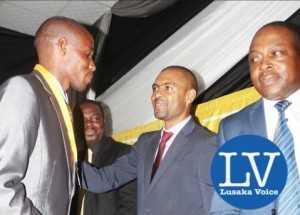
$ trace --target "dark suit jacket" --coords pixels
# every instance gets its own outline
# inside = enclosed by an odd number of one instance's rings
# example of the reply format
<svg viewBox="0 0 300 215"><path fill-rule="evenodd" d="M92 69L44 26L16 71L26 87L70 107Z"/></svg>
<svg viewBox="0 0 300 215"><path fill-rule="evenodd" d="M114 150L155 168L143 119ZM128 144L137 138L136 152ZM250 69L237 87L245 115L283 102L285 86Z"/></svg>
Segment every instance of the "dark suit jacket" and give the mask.
<svg viewBox="0 0 300 215"><path fill-rule="evenodd" d="M47 85L39 75L33 73L28 75L14 77L5 82L0 88L0 199L0 215L35 215L39 214L56 215L64 215L69 214L71 200L74 190L74 178L75 163L70 160L70 152L66 128L59 108Z"/></svg>
<svg viewBox="0 0 300 215"><path fill-rule="evenodd" d="M218 136L218 142L221 144L225 143L228 140L239 135L250 134L262 136L267 138L264 109L262 100L261 100L247 107L239 112L228 117L223 120L221 124ZM262 208L254 210L242 210L235 208L224 202L215 192L214 196L211 211L213 215L245 214L246 215L272 215L275 211L275 204L272 203Z"/></svg>
<svg viewBox="0 0 300 215"><path fill-rule="evenodd" d="M136 180L135 180L109 192L102 193L98 193L86 192L85 197L84 214L87 215L134 215L137 213L136 202L137 197L136 194ZM125 154L130 150L130 146L125 144L119 143L115 141L109 137L103 137L100 143L95 145L92 149L93 155L92 164L98 168L108 165L112 164L117 158Z"/></svg>
<svg viewBox="0 0 300 215"><path fill-rule="evenodd" d="M157 171L151 183L150 178L155 152L159 143L160 135L160 131L146 133L140 136L137 142L128 154L121 157L111 165L98 169L91 166L83 162L82 169L82 178L83 186L89 190L95 192L104 192L108 190L114 189L131 180L137 178L138 187L137 191L138 195L138 215L145 215L147 214L152 215L204 215L208 214L213 190L210 175L210 164L214 153L216 149L215 144L215 137L203 128L199 126L191 119L178 134Z"/></svg>

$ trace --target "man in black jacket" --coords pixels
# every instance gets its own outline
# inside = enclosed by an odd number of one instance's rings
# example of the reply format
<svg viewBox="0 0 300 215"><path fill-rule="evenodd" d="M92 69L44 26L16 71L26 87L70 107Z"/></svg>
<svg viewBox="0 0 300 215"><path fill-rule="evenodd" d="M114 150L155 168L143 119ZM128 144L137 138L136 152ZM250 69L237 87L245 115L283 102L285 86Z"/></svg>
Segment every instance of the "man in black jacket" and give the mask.
<svg viewBox="0 0 300 215"><path fill-rule="evenodd" d="M86 100L80 104L80 109L82 113L84 121L84 137L87 147L84 159L99 168L111 164L119 157L126 153L130 150L130 146L117 142L110 137L104 135L105 126L104 111L102 105L98 102L90 100ZM80 214L89 215L136 215L136 181L132 181L119 188L109 192L99 194L86 191L83 195Z"/></svg>

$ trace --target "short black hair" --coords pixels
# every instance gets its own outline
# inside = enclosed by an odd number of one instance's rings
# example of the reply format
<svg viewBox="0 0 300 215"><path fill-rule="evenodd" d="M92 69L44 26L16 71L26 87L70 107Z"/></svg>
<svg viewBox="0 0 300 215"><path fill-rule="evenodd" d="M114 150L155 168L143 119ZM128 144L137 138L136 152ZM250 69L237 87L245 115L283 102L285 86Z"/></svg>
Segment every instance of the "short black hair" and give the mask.
<svg viewBox="0 0 300 215"><path fill-rule="evenodd" d="M102 115L103 120L105 116L104 111L104 109L101 103L101 102L93 100L87 99L83 100L80 104L80 105L87 104L91 104L96 105L99 109Z"/></svg>
<svg viewBox="0 0 300 215"><path fill-rule="evenodd" d="M172 66L168 66L163 69L162 70L162 71L171 70L177 70L187 73L191 79L191 84L194 89L195 89L196 93L198 93L198 81L196 75L189 69L183 66L177 65L170 65Z"/></svg>

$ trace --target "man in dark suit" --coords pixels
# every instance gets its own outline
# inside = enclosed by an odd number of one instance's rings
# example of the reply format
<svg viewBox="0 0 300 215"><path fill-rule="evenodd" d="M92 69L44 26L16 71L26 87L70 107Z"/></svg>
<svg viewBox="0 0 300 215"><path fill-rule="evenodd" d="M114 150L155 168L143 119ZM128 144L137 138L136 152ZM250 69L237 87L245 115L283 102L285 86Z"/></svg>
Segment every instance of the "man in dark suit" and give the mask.
<svg viewBox="0 0 300 215"><path fill-rule="evenodd" d="M84 130L85 142L87 146L87 151L85 160L88 161L98 168L111 164L119 157L129 152L130 146L125 144L120 143L109 137L104 134L105 128L105 117L103 107L98 101L86 100L80 104L80 108L83 115L84 123ZM136 204L136 180L135 180L109 192L101 193L93 193L88 191L84 193L81 208L81 214L88 215L134 215L137 213Z"/></svg>
<svg viewBox="0 0 300 215"><path fill-rule="evenodd" d="M76 21L62 17L53 17L46 20L37 31L35 39L35 45L38 56L38 63L31 74L14 77L5 82L0 88L0 193L0 214L11 215L39 215L43 214L52 215L64 215L69 214L71 200L74 192L75 174L77 156L71 117L66 92L71 87L76 90L83 91L91 81L95 67L92 57L93 49L93 39L90 33Z"/></svg>
<svg viewBox="0 0 300 215"><path fill-rule="evenodd" d="M163 130L146 133L141 135L136 143L129 153L121 157L111 165L98 169L89 165L86 163L82 163L82 181L83 187L93 192L103 192L114 189L131 180L137 178L138 214L143 215L147 214L152 215L181 215L185 214L194 215L207 215L210 207L212 192L212 184L210 178L210 165L212 157L216 149L214 136L194 122L190 114L192 103L196 96L197 92L197 81L193 73L186 68L179 66L171 66L164 69L160 72L152 86L153 92L151 98L155 117L164 121L164 125Z"/></svg>
<svg viewBox="0 0 300 215"><path fill-rule="evenodd" d="M285 117L288 119L287 124L294 138L295 153L298 166L299 166L300 144L299 128L300 126L300 90L300 35L296 26L282 22L275 22L266 25L259 29L252 40L248 56L249 60L251 80L255 88L261 94L263 98L257 102L247 107L239 112L224 119L221 125L219 134L218 136L221 144L234 137L243 134L253 134L262 136L275 141L275 131L279 117L278 112L275 107L279 101L287 100L291 103L285 111ZM289 212L283 212L285 209L278 210L280 203L278 202L283 194L281 193L276 202L270 204L262 208L254 210L241 210L230 206L222 200L215 194L211 212L213 215L242 214L252 215L290 214L300 214L300 210L298 205L292 203L291 209L286 210ZM291 202L294 194L290 193L290 198L282 205L286 206ZM285 189L290 189L288 184ZM296 190L295 186L292 190ZM300 182L298 179L296 183Z"/></svg>

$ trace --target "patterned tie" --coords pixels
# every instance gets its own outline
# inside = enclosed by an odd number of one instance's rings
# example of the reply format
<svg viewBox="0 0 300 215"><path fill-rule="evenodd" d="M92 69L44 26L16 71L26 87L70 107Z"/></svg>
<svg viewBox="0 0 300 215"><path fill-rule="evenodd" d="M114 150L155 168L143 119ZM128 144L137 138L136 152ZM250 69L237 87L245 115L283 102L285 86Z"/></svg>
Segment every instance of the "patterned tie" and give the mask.
<svg viewBox="0 0 300 215"><path fill-rule="evenodd" d="M288 168L288 174L287 181L285 187L282 192L279 196L278 201L278 215L293 215L300 214L299 203L300 203L299 192L299 186L300 186L297 166L295 158L294 147L294 143L292 134L287 125L287 120L284 112L291 103L287 100L283 100L275 104L275 108L279 111L279 117L278 126L275 132L274 139L274 143L278 145L286 159L287 164Z"/></svg>
<svg viewBox="0 0 300 215"><path fill-rule="evenodd" d="M173 134L172 132L163 131L163 134L159 144L159 148L157 153L156 158L153 164L151 178L151 182L160 164L160 162L161 160L165 149L166 143L170 138Z"/></svg>

